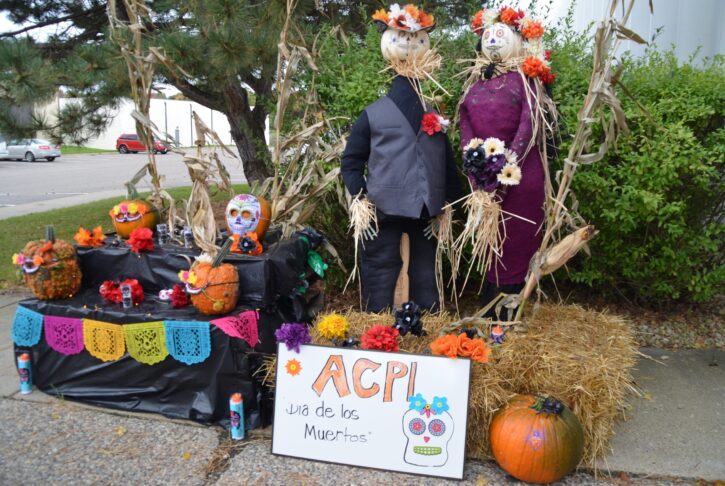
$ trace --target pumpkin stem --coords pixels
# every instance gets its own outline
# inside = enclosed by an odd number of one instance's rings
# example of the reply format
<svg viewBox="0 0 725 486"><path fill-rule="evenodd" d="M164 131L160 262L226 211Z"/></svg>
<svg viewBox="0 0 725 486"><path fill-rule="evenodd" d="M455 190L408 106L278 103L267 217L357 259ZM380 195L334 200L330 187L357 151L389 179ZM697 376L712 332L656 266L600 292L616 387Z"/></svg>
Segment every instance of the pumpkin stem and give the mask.
<svg viewBox="0 0 725 486"><path fill-rule="evenodd" d="M50 243L55 243L56 241L54 229L53 225L47 225L46 228L46 240L52 242Z"/></svg>
<svg viewBox="0 0 725 486"><path fill-rule="evenodd" d="M213 268L219 267L224 259L229 253L231 247L234 241L230 238L226 240L221 249L216 256L212 264Z"/></svg>

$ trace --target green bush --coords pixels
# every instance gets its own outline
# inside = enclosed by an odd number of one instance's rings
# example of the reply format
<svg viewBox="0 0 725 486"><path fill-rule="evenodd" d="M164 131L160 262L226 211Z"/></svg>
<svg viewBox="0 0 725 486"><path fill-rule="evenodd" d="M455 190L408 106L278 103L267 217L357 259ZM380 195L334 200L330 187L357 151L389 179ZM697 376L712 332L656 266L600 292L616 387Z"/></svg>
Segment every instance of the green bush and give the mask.
<svg viewBox="0 0 725 486"><path fill-rule="evenodd" d="M579 259L570 270L569 279L604 291L614 289L631 298L662 302L687 298L705 302L722 290L725 273L723 254L723 238L725 231L723 205L723 179L725 147L724 115L725 111L725 74L723 57L705 60L702 66L678 63L673 51L661 52L650 48L642 58L625 60L624 87L628 89L640 106L620 89L619 93L631 133L623 136L602 161L579 169L572 186L579 199L581 216L599 229L600 235L591 243L592 257ZM556 43L554 61L559 76L554 94L565 126L573 127L589 81L589 50L582 45L583 37L567 33ZM566 152L569 144L563 143L562 152Z"/></svg>

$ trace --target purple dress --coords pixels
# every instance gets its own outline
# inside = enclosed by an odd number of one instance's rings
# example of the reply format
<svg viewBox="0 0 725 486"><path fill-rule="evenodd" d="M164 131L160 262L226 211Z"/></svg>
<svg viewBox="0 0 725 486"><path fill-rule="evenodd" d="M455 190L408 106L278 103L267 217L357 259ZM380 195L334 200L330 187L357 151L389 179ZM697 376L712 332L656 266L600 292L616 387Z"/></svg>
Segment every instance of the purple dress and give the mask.
<svg viewBox="0 0 725 486"><path fill-rule="evenodd" d="M501 232L506 235L501 260L493 263L486 277L488 281L498 285L518 284L524 282L529 266L530 260L539 247L542 236L541 228L544 220L545 176L539 151L536 145L532 147L525 159L521 159L533 135L531 112L527 100L522 76L517 72L510 72L488 80L478 81L468 92L461 106L460 112L461 146L465 146L474 136L483 140L489 137L496 137L505 142L506 147L518 154L522 177L520 185L499 189L503 210L535 222L535 224L504 214L505 222Z"/></svg>

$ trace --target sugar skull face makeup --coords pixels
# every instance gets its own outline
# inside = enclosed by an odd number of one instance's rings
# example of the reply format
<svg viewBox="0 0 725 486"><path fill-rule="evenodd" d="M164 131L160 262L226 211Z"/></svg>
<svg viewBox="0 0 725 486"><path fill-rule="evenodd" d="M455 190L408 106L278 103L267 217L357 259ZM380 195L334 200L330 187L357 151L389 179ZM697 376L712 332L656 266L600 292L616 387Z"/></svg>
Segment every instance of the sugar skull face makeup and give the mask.
<svg viewBox="0 0 725 486"><path fill-rule="evenodd" d="M483 31L481 38L481 48L492 60L503 61L523 55L523 49L522 42L519 36L513 31L511 27L503 23L495 23Z"/></svg>

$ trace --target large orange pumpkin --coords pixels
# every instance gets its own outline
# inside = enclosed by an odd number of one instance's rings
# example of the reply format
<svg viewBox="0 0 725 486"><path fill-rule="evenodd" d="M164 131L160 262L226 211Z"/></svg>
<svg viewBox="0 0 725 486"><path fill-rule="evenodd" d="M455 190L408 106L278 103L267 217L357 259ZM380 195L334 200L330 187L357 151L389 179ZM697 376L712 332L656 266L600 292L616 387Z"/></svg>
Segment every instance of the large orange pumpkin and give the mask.
<svg viewBox="0 0 725 486"><path fill-rule="evenodd" d="M46 239L28 242L20 254L14 255L13 259L16 264L20 265L26 283L38 299L48 300L72 297L79 289L81 285L81 273L75 248L66 241L55 239L53 227L49 226L46 231Z"/></svg>
<svg viewBox="0 0 725 486"><path fill-rule="evenodd" d="M115 205L109 212L111 218L115 229L119 237L124 238L129 238L133 230L140 227L148 228L154 230L159 221L159 213L157 209L146 201L140 200L124 200Z"/></svg>
<svg viewBox="0 0 725 486"><path fill-rule="evenodd" d="M230 238L236 234L242 236L250 232L256 233L260 241L264 238L270 222L271 209L269 203L262 197L249 194L240 194L232 198L227 205L225 216Z"/></svg>
<svg viewBox="0 0 725 486"><path fill-rule="evenodd" d="M584 439L582 426L576 416L560 402L550 397L536 397L529 395L517 395L498 411L491 422L489 431L491 448L496 461L505 471L520 480L533 483L548 483L556 481L574 470L582 457Z"/></svg>
<svg viewBox="0 0 725 486"><path fill-rule="evenodd" d="M188 272L181 272L180 276L186 284L186 290L191 296L192 305L199 311L206 315L215 315L228 313L236 307L239 293L239 280L237 270L234 265L221 263L223 259L228 253L233 240L228 241L214 260L201 258L194 263Z"/></svg>

